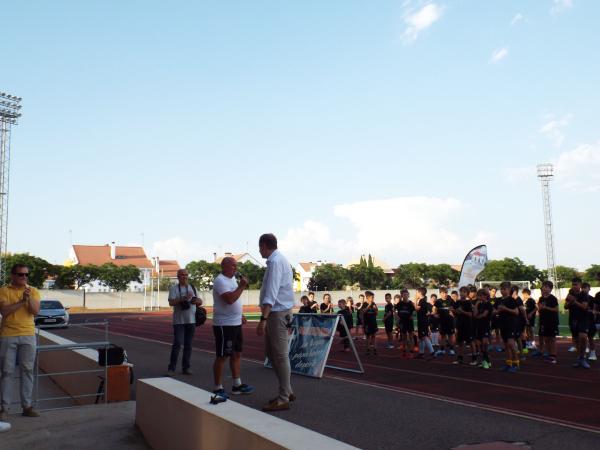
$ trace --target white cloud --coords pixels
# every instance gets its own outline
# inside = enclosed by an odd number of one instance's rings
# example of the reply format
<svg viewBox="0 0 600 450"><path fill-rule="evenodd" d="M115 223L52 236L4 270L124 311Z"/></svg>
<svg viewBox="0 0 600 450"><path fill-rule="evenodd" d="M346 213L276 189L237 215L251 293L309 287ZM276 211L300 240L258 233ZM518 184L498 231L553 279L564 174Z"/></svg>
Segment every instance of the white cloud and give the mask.
<svg viewBox="0 0 600 450"><path fill-rule="evenodd" d="M555 173L555 177L558 184L567 189L579 192L596 192L600 191L600 141L593 144L587 144L581 145L570 151L561 153L554 163Z"/></svg>
<svg viewBox="0 0 600 450"><path fill-rule="evenodd" d="M552 117L545 123L540 127L539 132L554 143L554 145L558 147L561 146L565 138L564 129L571 121L574 115L568 114L558 119L552 118Z"/></svg>
<svg viewBox="0 0 600 450"><path fill-rule="evenodd" d="M550 12L552 15L556 15L561 13L573 7L573 0L553 0L553 3Z"/></svg>
<svg viewBox="0 0 600 450"><path fill-rule="evenodd" d="M333 237L329 226L321 222L309 221L305 222L302 227L290 229L279 246L292 257L304 260L326 259L344 264L361 254L372 254L392 265L409 261L442 261L454 263L459 260L472 242L492 236L482 231L478 236L466 237L448 225L451 219L470 210L461 201L451 198L419 197L399 197L390 199L365 201L338 205L333 208L334 216L347 220L353 227L353 231L346 237Z"/></svg>
<svg viewBox="0 0 600 450"><path fill-rule="evenodd" d="M515 26L516 25L524 19L524 16L519 12L513 17L510 23L511 26Z"/></svg>
<svg viewBox="0 0 600 450"><path fill-rule="evenodd" d="M178 261L181 265L185 265L190 261L199 259L212 260L212 256L210 251L202 245L198 243L188 241L180 237L172 237L164 240L157 241L152 244L151 253L147 256L157 256L162 259L169 260L173 259Z"/></svg>
<svg viewBox="0 0 600 450"><path fill-rule="evenodd" d="M501 47L503 48L495 49L490 59L490 63L495 64L496 64L508 56L509 51L508 47Z"/></svg>
<svg viewBox="0 0 600 450"><path fill-rule="evenodd" d="M409 44L417 39L419 34L428 28L441 18L443 14L443 8L435 3L427 3L416 11L410 6L410 2L405 2L405 12L403 18L406 27L402 35L402 40L405 44Z"/></svg>

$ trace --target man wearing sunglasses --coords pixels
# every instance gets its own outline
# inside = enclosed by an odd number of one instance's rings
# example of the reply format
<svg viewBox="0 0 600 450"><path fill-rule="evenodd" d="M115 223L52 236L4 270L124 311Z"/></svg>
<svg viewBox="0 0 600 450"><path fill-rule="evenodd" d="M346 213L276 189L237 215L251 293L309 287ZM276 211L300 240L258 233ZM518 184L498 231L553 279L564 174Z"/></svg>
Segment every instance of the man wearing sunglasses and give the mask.
<svg viewBox="0 0 600 450"><path fill-rule="evenodd" d="M11 402L10 396L12 389L12 378L18 356L19 361L21 389L20 393L23 415L27 417L38 417L39 413L33 409L32 398L34 381L33 376L34 363L36 354L36 348L34 318L40 308L40 295L38 290L28 285L29 268L22 264L15 264L11 269L11 284L0 288L0 312L2 319L0 326L0 359L1 363L0 398L1 407L0 414L0 421L6 421Z"/></svg>

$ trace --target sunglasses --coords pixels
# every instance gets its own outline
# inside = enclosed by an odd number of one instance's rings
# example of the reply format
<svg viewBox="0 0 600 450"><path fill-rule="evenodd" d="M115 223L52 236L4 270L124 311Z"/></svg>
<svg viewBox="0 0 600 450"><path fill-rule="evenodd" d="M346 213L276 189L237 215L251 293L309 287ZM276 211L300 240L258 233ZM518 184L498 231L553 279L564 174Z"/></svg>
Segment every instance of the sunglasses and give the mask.
<svg viewBox="0 0 600 450"><path fill-rule="evenodd" d="M28 277L29 275L29 273L15 273L16 276L21 277Z"/></svg>

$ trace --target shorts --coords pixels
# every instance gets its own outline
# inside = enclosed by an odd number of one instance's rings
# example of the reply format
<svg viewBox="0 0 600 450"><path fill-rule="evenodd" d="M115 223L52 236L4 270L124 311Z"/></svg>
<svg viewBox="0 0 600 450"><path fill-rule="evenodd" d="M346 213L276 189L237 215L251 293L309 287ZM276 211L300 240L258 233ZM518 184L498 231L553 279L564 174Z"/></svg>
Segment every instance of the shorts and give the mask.
<svg viewBox="0 0 600 450"><path fill-rule="evenodd" d="M470 324L463 325L457 326L456 331L456 342L460 344L465 343L471 343L473 339L473 330Z"/></svg>
<svg viewBox="0 0 600 450"><path fill-rule="evenodd" d="M526 326L526 320L519 316L515 329L516 336L520 336L524 331Z"/></svg>
<svg viewBox="0 0 600 450"><path fill-rule="evenodd" d="M588 333L590 328L590 324L586 317L585 318L580 320L574 319L572 323L572 333L575 337L576 336L581 333L589 334Z"/></svg>
<svg viewBox="0 0 600 450"><path fill-rule="evenodd" d="M243 342L242 325L237 326L213 326L213 331L215 338L215 345L216 355L219 357L226 357L230 356L234 353L238 353L242 352Z"/></svg>
<svg viewBox="0 0 600 450"><path fill-rule="evenodd" d="M429 324L425 322L426 323L418 323L418 336L419 338L423 338L429 336L430 334Z"/></svg>
<svg viewBox="0 0 600 450"><path fill-rule="evenodd" d="M387 320L389 321L384 321L384 325L386 333L391 333L393 330L394 324L393 320Z"/></svg>
<svg viewBox="0 0 600 450"><path fill-rule="evenodd" d="M534 316L529 320L528 327L535 328L536 321L536 317Z"/></svg>
<svg viewBox="0 0 600 450"><path fill-rule="evenodd" d="M489 339L491 334L490 322L489 321L485 321L482 323L477 323L475 329L475 339L480 341L484 339Z"/></svg>
<svg viewBox="0 0 600 450"><path fill-rule="evenodd" d="M377 324L367 323L369 324L365 324L364 329L366 335L374 335L377 333L378 329L378 328Z"/></svg>
<svg viewBox="0 0 600 450"><path fill-rule="evenodd" d="M500 322L499 317L495 314L492 315L491 324L491 329L495 330L500 328Z"/></svg>
<svg viewBox="0 0 600 450"><path fill-rule="evenodd" d="M400 320L399 324L400 332L403 333L412 333L414 330L414 324L412 319L407 319L409 320Z"/></svg>
<svg viewBox="0 0 600 450"><path fill-rule="evenodd" d="M431 332L438 332L440 329L440 320L436 318L435 320L431 320L429 324L429 325Z"/></svg>
<svg viewBox="0 0 600 450"><path fill-rule="evenodd" d="M588 339L593 340L596 335L597 331L596 324L594 323L592 323L589 328L588 333Z"/></svg>
<svg viewBox="0 0 600 450"><path fill-rule="evenodd" d="M446 319L442 319L440 322L440 333L443 335L452 335L455 333L454 324L452 317L450 317Z"/></svg>
<svg viewBox="0 0 600 450"><path fill-rule="evenodd" d="M517 330L515 326L501 326L500 331L501 337L504 343L505 343L510 339L515 339L521 334L517 332Z"/></svg>
<svg viewBox="0 0 600 450"><path fill-rule="evenodd" d="M558 321L544 321L540 320L539 328L538 332L539 336L544 337L551 337L553 338L559 335L559 325Z"/></svg>

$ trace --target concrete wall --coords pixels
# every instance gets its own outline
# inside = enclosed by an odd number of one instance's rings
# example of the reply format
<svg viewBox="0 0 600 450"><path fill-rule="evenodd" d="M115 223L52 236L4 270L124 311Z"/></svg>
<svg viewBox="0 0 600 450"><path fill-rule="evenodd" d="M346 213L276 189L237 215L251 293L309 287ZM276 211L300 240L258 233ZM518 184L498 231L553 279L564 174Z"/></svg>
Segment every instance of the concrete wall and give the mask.
<svg viewBox="0 0 600 450"><path fill-rule="evenodd" d="M212 393L170 378L138 379L136 394L136 424L153 450L193 449L220 450L238 449L251 450L281 450L285 449L304 450L326 449L331 450L348 450L356 448L341 442L265 413L250 408L230 400L216 405L211 405L209 401Z"/></svg>
<svg viewBox="0 0 600 450"><path fill-rule="evenodd" d="M168 292L160 292L158 300L147 295L144 300L144 293L125 292L121 293L85 293L85 306L90 309L116 309L123 308L140 309L145 305L150 307L151 301L154 306L168 307ZM65 290L41 290L42 299L58 299L67 307L83 307L83 291ZM260 292L256 290L245 291L241 298L243 305L258 305ZM329 291L335 304L340 299L352 296L356 302L360 293L365 291ZM379 305L384 303L384 295L389 291L392 295L399 294L400 290L374 290L376 301ZM212 292L199 292L198 295L203 299L206 306L212 306ZM296 292L295 296L297 305L299 305L299 298L307 292ZM561 291L561 298L565 298L569 290L564 287ZM532 293L535 299L540 296L540 290L533 290ZM320 302L324 292L316 292L316 299ZM437 289L428 289L428 295L439 293ZM600 290L597 286L591 290L592 296ZM411 298L414 298L415 290L410 290Z"/></svg>

